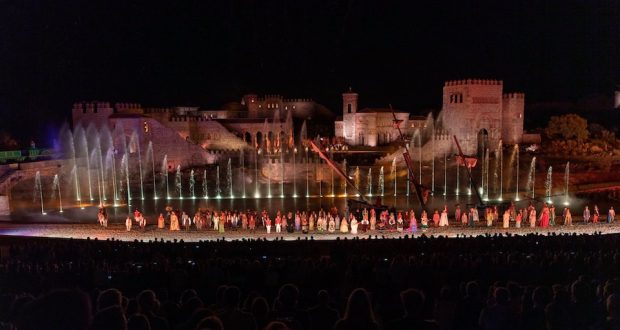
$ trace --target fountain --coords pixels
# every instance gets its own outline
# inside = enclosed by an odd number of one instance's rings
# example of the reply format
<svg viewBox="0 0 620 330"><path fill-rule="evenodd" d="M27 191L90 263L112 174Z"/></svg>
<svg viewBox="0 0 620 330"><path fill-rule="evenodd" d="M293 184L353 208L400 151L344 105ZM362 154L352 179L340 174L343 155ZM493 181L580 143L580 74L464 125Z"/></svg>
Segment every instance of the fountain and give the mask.
<svg viewBox="0 0 620 330"><path fill-rule="evenodd" d="M457 161L456 170L456 187L455 192L456 196L459 196L460 177L460 163L459 165Z"/></svg>
<svg viewBox="0 0 620 330"><path fill-rule="evenodd" d="M281 173L280 188L280 198L284 198L284 180L285 176L284 151L282 145L282 136L278 136L277 140L278 142L279 148L278 152L280 153L280 169Z"/></svg>
<svg viewBox="0 0 620 330"><path fill-rule="evenodd" d="M94 199L92 192L92 184L90 166L88 143L84 129L80 126L76 129L76 136L80 135L79 141L82 143L83 150L84 152L84 156L86 160L87 177L88 183L89 197L90 201L93 201Z"/></svg>
<svg viewBox="0 0 620 330"><path fill-rule="evenodd" d="M59 212L63 214L62 198L60 184L59 179L59 175L55 173L53 181L52 194L52 198L53 200L56 196L56 191L58 192L59 206Z"/></svg>
<svg viewBox="0 0 620 330"><path fill-rule="evenodd" d="M419 131L420 130L415 131L418 133L418 149L419 167L419 183L421 186L422 182L422 144L421 135Z"/></svg>
<svg viewBox="0 0 620 330"><path fill-rule="evenodd" d="M369 197L372 197L372 168L369 168L367 178L367 193Z"/></svg>
<svg viewBox="0 0 620 330"><path fill-rule="evenodd" d="M218 164L216 167L216 197L217 199L221 199L220 179L220 169Z"/></svg>
<svg viewBox="0 0 620 330"><path fill-rule="evenodd" d="M334 172L333 168L330 167L331 179L331 197L335 197L335 193L334 176ZM333 160L333 149L330 149L330 159Z"/></svg>
<svg viewBox="0 0 620 330"><path fill-rule="evenodd" d="M361 178L359 166L356 166L356 168L354 174L354 183L356 187L357 190L360 191L361 185ZM359 197L359 193L356 193L356 196Z"/></svg>
<svg viewBox="0 0 620 330"><path fill-rule="evenodd" d="M490 155L490 151L487 147L484 154L485 158L484 162L485 162L486 179L485 180L486 185L485 194L485 200L488 201L489 197L489 189L490 191L489 181Z"/></svg>
<svg viewBox="0 0 620 330"><path fill-rule="evenodd" d="M567 162L565 166L564 181L565 185L564 194L565 196L564 201L564 205L568 206L569 204L569 189L570 169L570 162Z"/></svg>
<svg viewBox="0 0 620 330"><path fill-rule="evenodd" d="M36 171L35 178L35 183L33 197L33 202L36 202L37 197L40 201L41 209L41 214L44 215L47 213L44 210L43 199L43 195L41 182L40 171Z"/></svg>
<svg viewBox="0 0 620 330"><path fill-rule="evenodd" d="M175 178L175 188L178 193L179 197L179 199L183 199L182 190L182 177L181 172L180 165L177 165L176 173Z"/></svg>
<svg viewBox="0 0 620 330"><path fill-rule="evenodd" d="M255 172L255 181L254 179L255 184L255 188L254 197L256 198L260 198L260 195L258 181L258 159L261 152L261 148L257 148L255 152Z"/></svg>
<svg viewBox="0 0 620 330"><path fill-rule="evenodd" d="M207 174L207 170L205 169L203 173L202 189L203 197L206 199L208 199L208 189Z"/></svg>
<svg viewBox="0 0 620 330"><path fill-rule="evenodd" d="M163 159L162 162L162 175L164 176L166 189L166 198L169 199L171 198L169 190L169 182L168 173L167 162L168 164L167 158L167 154L165 154Z"/></svg>
<svg viewBox="0 0 620 330"><path fill-rule="evenodd" d="M155 164L153 149L152 141L149 141L147 149L147 162L150 154L151 158L152 170L153 188L153 197L156 201L158 199L156 185Z"/></svg>
<svg viewBox="0 0 620 330"><path fill-rule="evenodd" d="M499 201L503 201L503 152L502 141L500 138L498 147L499 161Z"/></svg>
<svg viewBox="0 0 620 330"><path fill-rule="evenodd" d="M95 172L96 172L97 184L97 194L99 198L99 204L103 204L102 193L102 184L100 176L100 172L98 168L97 168ZM94 149L93 149L89 158L91 158L91 164L96 164L98 163L97 156L97 152L96 148Z"/></svg>
<svg viewBox="0 0 620 330"><path fill-rule="evenodd" d="M126 180L126 186L127 192L126 190L127 204L130 205L131 203L131 192L130 185L129 170L128 159L128 155L129 154L125 153L122 158L121 161L121 168Z"/></svg>
<svg viewBox="0 0 620 330"><path fill-rule="evenodd" d="M520 200L519 193L519 166L520 168L519 159L519 153L520 153L518 144L515 145L516 153L516 176L515 180L516 184L515 199L515 201L519 201Z"/></svg>
<svg viewBox="0 0 620 330"><path fill-rule="evenodd" d="M191 169L190 173L189 186L189 192L192 199L194 199L196 198L195 193L195 182L194 173L194 169Z"/></svg>
<svg viewBox="0 0 620 330"><path fill-rule="evenodd" d="M246 187L245 168L245 153L243 149L241 149L240 152L240 157L242 184L242 198L246 199Z"/></svg>
<svg viewBox="0 0 620 330"><path fill-rule="evenodd" d="M132 134L131 141L137 150L138 158L139 169L140 183L141 199L143 200L145 199L144 195L143 180L143 170L142 166L141 149L140 142L138 138L138 136L135 130L134 130Z"/></svg>
<svg viewBox="0 0 620 330"><path fill-rule="evenodd" d="M528 189L531 189L531 198L534 199L535 197L535 169L536 157L533 157L531 161L529 173L528 178Z"/></svg>
<svg viewBox="0 0 620 330"><path fill-rule="evenodd" d="M306 156L305 160L306 164L306 196L307 198L310 197L309 190L309 158L308 151L309 153L309 149L306 145L305 150ZM304 122L305 124L305 121Z"/></svg>
<svg viewBox="0 0 620 330"><path fill-rule="evenodd" d="M431 174L432 172L431 179L431 195L433 195L435 190L435 131L434 124L431 129L431 144L432 148ZM431 120L432 118L432 112L428 115L431 116Z"/></svg>
<svg viewBox="0 0 620 330"><path fill-rule="evenodd" d="M231 158L228 159L227 168L227 187L229 192L229 196L232 200L234 198L233 189L232 175L232 171Z"/></svg>
<svg viewBox="0 0 620 330"><path fill-rule="evenodd" d="M117 181L116 168L114 151L112 146L111 145L108 149L106 159L106 163L110 163L111 164L112 174L112 178L113 198L113 203L116 207L120 198L117 187Z"/></svg>
<svg viewBox="0 0 620 330"><path fill-rule="evenodd" d="M380 168L380 171L378 179L378 194L383 197L384 195L384 185L385 187L384 180L384 168L382 165Z"/></svg>
<svg viewBox="0 0 620 330"><path fill-rule="evenodd" d="M552 197L552 166L549 166L545 183L545 187L547 203L552 204L551 195Z"/></svg>
<svg viewBox="0 0 620 330"><path fill-rule="evenodd" d="M97 138L97 149L100 173L101 191L102 196L100 196L104 201L107 200L106 191L106 182L104 172L105 174L105 169L103 163L101 144L99 136Z"/></svg>
<svg viewBox="0 0 620 330"><path fill-rule="evenodd" d="M347 166L347 161L345 158L343 161L342 169L344 174L348 177L349 177ZM346 180L343 179L342 182L344 192L344 196L347 197L347 184Z"/></svg>
<svg viewBox="0 0 620 330"><path fill-rule="evenodd" d="M398 196L397 195L397 173L396 162L396 158L393 158L392 164L391 167L390 175L393 176L394 180L393 182L394 184L394 197Z"/></svg>
<svg viewBox="0 0 620 330"><path fill-rule="evenodd" d="M447 155L444 151L444 192L443 190L444 201L447 197Z"/></svg>

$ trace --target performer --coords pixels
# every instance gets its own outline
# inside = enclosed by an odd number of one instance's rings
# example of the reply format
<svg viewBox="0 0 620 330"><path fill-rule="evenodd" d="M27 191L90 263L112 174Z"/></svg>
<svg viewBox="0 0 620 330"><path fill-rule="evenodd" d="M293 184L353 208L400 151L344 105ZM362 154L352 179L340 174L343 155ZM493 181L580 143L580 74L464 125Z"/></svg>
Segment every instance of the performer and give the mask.
<svg viewBox="0 0 620 330"><path fill-rule="evenodd" d="M315 229L315 212L311 212L309 216L309 231L313 232Z"/></svg>
<svg viewBox="0 0 620 330"><path fill-rule="evenodd" d="M340 224L340 228L339 228L341 233L348 233L348 223L346 219L343 219ZM353 214L350 213L349 216L350 219L354 218Z"/></svg>
<svg viewBox="0 0 620 330"><path fill-rule="evenodd" d="M479 214L477 208L473 207L472 209L471 207L471 213L470 217L473 218L469 221L473 221L475 223L479 222Z"/></svg>
<svg viewBox="0 0 620 330"><path fill-rule="evenodd" d="M176 231L180 230L179 220L177 215L176 211L173 211L171 214L170 231Z"/></svg>
<svg viewBox="0 0 620 330"><path fill-rule="evenodd" d="M271 230L271 223L272 223L270 218L267 216L265 219L265 224L267 231L268 234L270 234Z"/></svg>
<svg viewBox="0 0 620 330"><path fill-rule="evenodd" d="M162 213L161 212L158 218L158 227L156 228L160 229L164 229L165 225L165 221L164 217Z"/></svg>
<svg viewBox="0 0 620 330"><path fill-rule="evenodd" d="M503 215L503 228L509 228L510 218L510 211L506 209Z"/></svg>
<svg viewBox="0 0 620 330"><path fill-rule="evenodd" d="M360 223L360 230L362 233L366 233L368 231L369 225L368 214L366 214L366 218L365 219L363 215L362 217L362 221Z"/></svg>
<svg viewBox="0 0 620 330"><path fill-rule="evenodd" d="M370 231L375 231L376 229L376 214L374 209L371 209L370 214Z"/></svg>
<svg viewBox="0 0 620 330"><path fill-rule="evenodd" d="M308 234L308 222L306 217L305 212L304 212L301 217L301 229L303 234Z"/></svg>
<svg viewBox="0 0 620 330"><path fill-rule="evenodd" d="M253 233L255 231L256 223L254 214L250 214L249 219L248 226L251 233Z"/></svg>
<svg viewBox="0 0 620 330"><path fill-rule="evenodd" d="M189 231L191 224L191 219L184 210L182 213L181 220L182 218L182 223L186 231Z"/></svg>
<svg viewBox="0 0 620 330"><path fill-rule="evenodd" d="M394 231L396 228L396 221L393 213L391 211L389 215L388 230L390 231Z"/></svg>
<svg viewBox="0 0 620 330"><path fill-rule="evenodd" d="M521 228L521 226L523 215L523 210L519 210L519 211L516 216L515 222L516 224L516 228Z"/></svg>
<svg viewBox="0 0 620 330"><path fill-rule="evenodd" d="M445 226L449 226L448 215L447 206L445 206L440 216L439 226L441 227Z"/></svg>
<svg viewBox="0 0 620 330"><path fill-rule="evenodd" d="M128 215L125 222L126 227L126 231L131 231L132 225L132 220L130 216Z"/></svg>
<svg viewBox="0 0 620 330"><path fill-rule="evenodd" d="M567 206L564 211L564 225L572 226L572 216L569 208Z"/></svg>
<svg viewBox="0 0 620 330"><path fill-rule="evenodd" d="M417 220L414 212L412 208L409 213L410 220L409 225L409 230L412 234L416 232L417 232Z"/></svg>
<svg viewBox="0 0 620 330"><path fill-rule="evenodd" d="M593 223L598 223L599 217L600 219L600 214L598 206L595 204L594 208L593 217Z"/></svg>
<svg viewBox="0 0 620 330"><path fill-rule="evenodd" d="M529 212L529 216L530 226L531 228L535 228L536 226L536 218L537 220L536 213L536 209L532 207L531 207Z"/></svg>
<svg viewBox="0 0 620 330"><path fill-rule="evenodd" d="M435 209L432 220L434 225L434 227L438 227L439 223L440 216L437 209Z"/></svg>
<svg viewBox="0 0 620 330"><path fill-rule="evenodd" d="M424 210L423 209L421 216L421 227L423 231L427 231L426 230L428 227L428 219L427 212Z"/></svg>
<svg viewBox="0 0 620 330"><path fill-rule="evenodd" d="M275 219L275 229L276 233L280 233L281 232L282 220L280 215L278 210L278 212Z"/></svg>
<svg viewBox="0 0 620 330"><path fill-rule="evenodd" d="M332 217L330 213L328 216L329 219L328 224L328 230L330 233L334 233L335 231L335 221L333 217Z"/></svg>
<svg viewBox="0 0 620 330"><path fill-rule="evenodd" d="M354 216L351 221L351 234L356 235L357 235L358 231L358 222Z"/></svg>
<svg viewBox="0 0 620 330"><path fill-rule="evenodd" d="M296 231L300 231L301 229L301 216L299 211L296 211L295 216L295 229Z"/></svg>
<svg viewBox="0 0 620 330"><path fill-rule="evenodd" d="M611 206L608 212L607 219L607 223L612 223L615 219L615 211L613 207L614 206Z"/></svg>
<svg viewBox="0 0 620 330"><path fill-rule="evenodd" d="M219 231L219 226L222 225L223 227L223 224L220 224L220 219L218 215L217 211L214 210L212 214L213 229L216 231Z"/></svg>
<svg viewBox="0 0 620 330"><path fill-rule="evenodd" d="M549 225L551 226L555 226L555 222L556 214L555 205L554 207L553 203L549 209L549 219L550 217Z"/></svg>
<svg viewBox="0 0 620 330"><path fill-rule="evenodd" d="M225 225L227 221L227 217L228 218L225 212L222 211L221 215L220 216L220 223L218 227L219 231L218 232L222 234L225 233Z"/></svg>
<svg viewBox="0 0 620 330"><path fill-rule="evenodd" d="M403 232L404 220L403 222L402 212L398 212L396 224L397 232L401 233Z"/></svg>
<svg viewBox="0 0 620 330"><path fill-rule="evenodd" d="M193 218L193 221L195 225L197 230L200 231L202 228L202 222L200 217L200 213L198 212L196 212Z"/></svg>
<svg viewBox="0 0 620 330"><path fill-rule="evenodd" d="M456 204L455 209L455 214L454 212L455 218L455 220L457 223L461 221L461 211L460 204ZM465 224L467 223L462 223L463 226L467 225Z"/></svg>
<svg viewBox="0 0 620 330"><path fill-rule="evenodd" d="M584 210L583 213L583 219L585 224L587 224L589 221L591 216L590 211L588 206L586 205Z"/></svg>
<svg viewBox="0 0 620 330"><path fill-rule="evenodd" d="M549 208L547 204L545 203L544 202L539 219L540 227L544 228L548 228L549 224Z"/></svg>
<svg viewBox="0 0 620 330"><path fill-rule="evenodd" d="M491 209L492 208L487 207L485 210L485 218L487 223L487 227L492 227L493 225L493 213Z"/></svg>

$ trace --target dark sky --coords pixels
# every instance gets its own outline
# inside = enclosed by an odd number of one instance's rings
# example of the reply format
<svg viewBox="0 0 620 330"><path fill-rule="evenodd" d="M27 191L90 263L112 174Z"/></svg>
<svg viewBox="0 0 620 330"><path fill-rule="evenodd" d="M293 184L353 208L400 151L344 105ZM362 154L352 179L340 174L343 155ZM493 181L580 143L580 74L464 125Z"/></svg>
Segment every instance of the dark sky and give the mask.
<svg viewBox="0 0 620 330"><path fill-rule="evenodd" d="M518 1L436 1L342 0L168 1L0 0L0 117L3 129L11 130L20 137L36 136L69 118L71 105L76 100L100 100L138 102L148 105L197 105L216 108L229 101L238 100L246 92L277 93L290 97L310 97L339 112L341 92L350 86L360 93L361 106L383 106L390 103L401 109L420 114L423 109L441 107L441 88L444 80L472 77L503 79L507 90L525 91L528 103L547 101L573 101L596 94L611 95L615 85L620 83L620 1Z"/></svg>

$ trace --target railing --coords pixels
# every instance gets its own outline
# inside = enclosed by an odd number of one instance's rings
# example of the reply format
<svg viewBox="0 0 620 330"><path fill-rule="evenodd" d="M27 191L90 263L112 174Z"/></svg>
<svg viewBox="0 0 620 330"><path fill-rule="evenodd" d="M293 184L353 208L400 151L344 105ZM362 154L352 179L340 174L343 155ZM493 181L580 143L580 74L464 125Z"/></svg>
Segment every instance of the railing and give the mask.
<svg viewBox="0 0 620 330"><path fill-rule="evenodd" d="M0 151L0 163L15 162L22 162L39 160L44 159L48 159L52 158L53 154L51 149L41 148L31 148L33 149L18 150L4 151Z"/></svg>

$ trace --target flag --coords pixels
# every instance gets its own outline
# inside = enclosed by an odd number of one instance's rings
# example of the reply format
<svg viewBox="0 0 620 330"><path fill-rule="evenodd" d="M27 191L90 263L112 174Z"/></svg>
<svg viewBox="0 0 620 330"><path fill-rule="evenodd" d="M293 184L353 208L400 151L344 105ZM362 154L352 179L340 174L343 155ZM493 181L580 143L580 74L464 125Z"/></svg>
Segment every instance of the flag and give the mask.
<svg viewBox="0 0 620 330"><path fill-rule="evenodd" d="M470 168L474 168L476 166L477 162L477 158L473 157L467 157L465 156L463 161L463 157L462 157L458 155L456 157L456 161L458 166L466 166Z"/></svg>

